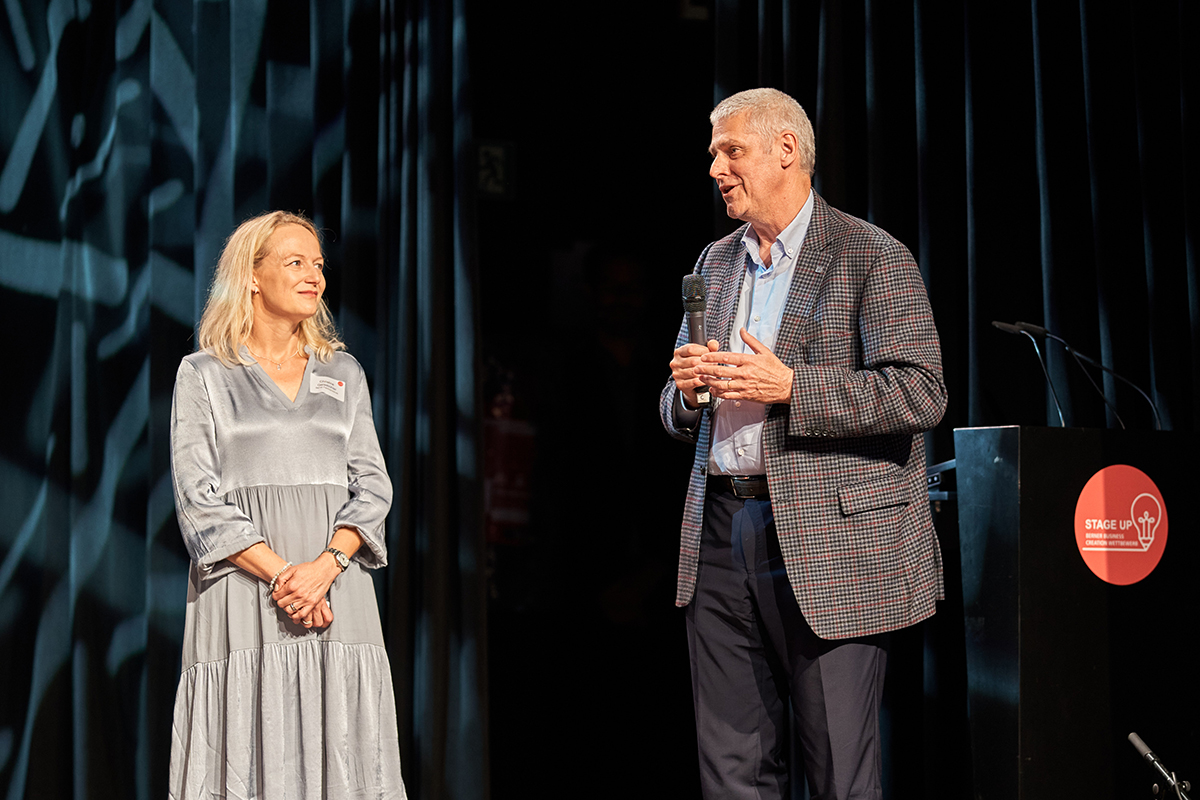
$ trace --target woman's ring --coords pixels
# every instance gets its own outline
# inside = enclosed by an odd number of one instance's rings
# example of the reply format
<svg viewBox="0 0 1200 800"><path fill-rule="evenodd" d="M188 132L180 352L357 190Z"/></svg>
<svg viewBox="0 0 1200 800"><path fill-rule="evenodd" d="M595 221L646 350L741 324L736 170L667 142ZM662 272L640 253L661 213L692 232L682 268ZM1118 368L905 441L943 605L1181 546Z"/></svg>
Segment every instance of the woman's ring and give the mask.
<svg viewBox="0 0 1200 800"><path fill-rule="evenodd" d="M302 623L304 626L309 627L313 624L311 620L304 620Z"/></svg>
<svg viewBox="0 0 1200 800"><path fill-rule="evenodd" d="M289 606L289 607L294 613L298 613L298 610L293 601Z"/></svg>

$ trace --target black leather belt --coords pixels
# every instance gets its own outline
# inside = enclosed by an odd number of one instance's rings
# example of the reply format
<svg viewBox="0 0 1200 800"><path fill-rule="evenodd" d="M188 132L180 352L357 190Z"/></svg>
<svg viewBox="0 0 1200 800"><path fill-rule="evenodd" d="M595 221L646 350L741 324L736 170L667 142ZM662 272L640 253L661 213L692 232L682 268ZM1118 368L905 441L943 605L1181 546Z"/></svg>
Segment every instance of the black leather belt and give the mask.
<svg viewBox="0 0 1200 800"><path fill-rule="evenodd" d="M708 488L725 491L743 499L765 499L769 498L767 475L742 476L710 475L708 477Z"/></svg>

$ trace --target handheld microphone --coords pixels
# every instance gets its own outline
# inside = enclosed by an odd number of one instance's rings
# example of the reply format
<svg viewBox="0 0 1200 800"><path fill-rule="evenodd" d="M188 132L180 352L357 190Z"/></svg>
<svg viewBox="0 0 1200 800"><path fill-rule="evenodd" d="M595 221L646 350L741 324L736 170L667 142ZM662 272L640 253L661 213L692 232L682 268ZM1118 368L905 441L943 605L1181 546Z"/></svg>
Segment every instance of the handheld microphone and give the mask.
<svg viewBox="0 0 1200 800"><path fill-rule="evenodd" d="M705 284L702 276L695 274L688 274L683 277L682 284L682 298L687 320L689 342L694 344L707 345L704 319L706 308ZM700 406L707 406L711 404L711 394L706 387L697 387L697 401Z"/></svg>

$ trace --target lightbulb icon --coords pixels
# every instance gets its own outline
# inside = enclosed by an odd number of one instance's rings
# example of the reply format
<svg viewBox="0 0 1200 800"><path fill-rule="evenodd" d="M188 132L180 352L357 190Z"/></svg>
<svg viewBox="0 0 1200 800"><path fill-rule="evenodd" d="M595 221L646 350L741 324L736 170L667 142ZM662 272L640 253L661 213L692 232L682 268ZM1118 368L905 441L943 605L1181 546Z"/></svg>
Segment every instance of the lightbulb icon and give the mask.
<svg viewBox="0 0 1200 800"><path fill-rule="evenodd" d="M1138 540L1142 547L1143 551L1148 550L1154 540L1156 531L1161 521L1162 511L1158 500L1152 494L1142 493L1135 497L1130 510L1132 520L1138 535Z"/></svg>

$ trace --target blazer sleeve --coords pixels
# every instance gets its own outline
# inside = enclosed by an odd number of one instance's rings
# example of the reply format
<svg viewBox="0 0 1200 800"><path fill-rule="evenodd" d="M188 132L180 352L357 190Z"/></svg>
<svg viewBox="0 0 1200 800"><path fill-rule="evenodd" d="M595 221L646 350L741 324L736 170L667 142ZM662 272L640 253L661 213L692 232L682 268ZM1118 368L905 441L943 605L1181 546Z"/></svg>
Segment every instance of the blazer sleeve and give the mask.
<svg viewBox="0 0 1200 800"><path fill-rule="evenodd" d="M379 568L387 565L385 523L392 500L392 486L382 454L374 424L369 391L361 366L356 363L358 374L354 419L348 444L347 475L350 498L336 514L330 534L342 527L356 528L362 538L364 546L355 554L355 559L370 568Z"/></svg>
<svg viewBox="0 0 1200 800"><path fill-rule="evenodd" d="M676 417L675 410L678 399L678 390L673 379L669 378L660 395L660 418L666 432L674 438L695 444L703 411L697 416L696 423L693 427L684 427L680 420ZM677 349L688 341L686 314L674 349Z"/></svg>
<svg viewBox="0 0 1200 800"><path fill-rule="evenodd" d="M811 351L791 366L795 370L788 428L795 436L856 437L884 434L913 434L932 429L940 420L946 407L947 395L942 373L940 345L925 287L914 259L902 244L887 236L871 259L860 292L855 316L858 342L836 343L836 337L851 338L854 331L833 331L824 344L839 355L832 358Z"/></svg>
<svg viewBox="0 0 1200 800"><path fill-rule="evenodd" d="M173 396L171 422L171 470L178 522L189 555L204 579L216 578L236 569L226 558L264 540L247 515L219 495L221 469L214 418L206 385L199 371L186 358L179 366Z"/></svg>

